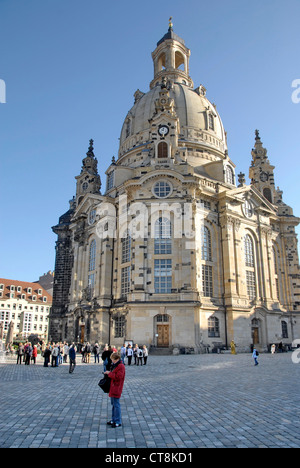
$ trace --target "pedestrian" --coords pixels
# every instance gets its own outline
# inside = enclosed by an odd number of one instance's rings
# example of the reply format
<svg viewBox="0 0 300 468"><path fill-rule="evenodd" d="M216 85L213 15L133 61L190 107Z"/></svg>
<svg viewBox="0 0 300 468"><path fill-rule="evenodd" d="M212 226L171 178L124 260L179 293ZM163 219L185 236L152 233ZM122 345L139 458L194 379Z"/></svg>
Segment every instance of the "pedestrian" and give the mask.
<svg viewBox="0 0 300 468"><path fill-rule="evenodd" d="M86 347L86 360L85 362L89 364L90 363L91 351L91 346L89 342L87 342Z"/></svg>
<svg viewBox="0 0 300 468"><path fill-rule="evenodd" d="M103 364L104 368L104 372L106 372L108 370L110 370L111 364L111 358L110 358L113 352L111 346L107 346L109 347L103 351L102 356Z"/></svg>
<svg viewBox="0 0 300 468"><path fill-rule="evenodd" d="M271 349L272 356L274 353L275 355L276 348L275 344L272 344Z"/></svg>
<svg viewBox="0 0 300 468"><path fill-rule="evenodd" d="M51 367L58 367L58 363L59 349L57 344L54 344L51 353Z"/></svg>
<svg viewBox="0 0 300 468"><path fill-rule="evenodd" d="M231 350L231 354L235 355L237 354L236 351L236 345L233 339L230 344Z"/></svg>
<svg viewBox="0 0 300 468"><path fill-rule="evenodd" d="M144 365L148 364L147 363L148 355L148 351L146 345L143 345L143 351Z"/></svg>
<svg viewBox="0 0 300 468"><path fill-rule="evenodd" d="M67 363L67 359L69 354L69 347L68 343L64 343L63 350L64 351L63 360L64 363Z"/></svg>
<svg viewBox="0 0 300 468"><path fill-rule="evenodd" d="M133 353L132 347L129 343L127 351L128 365L129 367L131 364Z"/></svg>
<svg viewBox="0 0 300 468"><path fill-rule="evenodd" d="M99 364L99 360L100 348L98 343L95 343L93 350L95 363L96 364L97 360Z"/></svg>
<svg viewBox="0 0 300 468"><path fill-rule="evenodd" d="M44 367L48 367L48 365L50 361L51 352L50 345L48 344L45 349L44 352Z"/></svg>
<svg viewBox="0 0 300 468"><path fill-rule="evenodd" d="M258 359L257 359L259 354L256 349L255 347L254 347L252 356L254 360L255 364L256 367L259 363L258 364Z"/></svg>
<svg viewBox="0 0 300 468"><path fill-rule="evenodd" d="M76 366L76 347L74 343L73 342L69 349L69 373L71 374L73 373Z"/></svg>
<svg viewBox="0 0 300 468"><path fill-rule="evenodd" d="M32 356L33 349L30 342L28 342L26 347L25 356L25 365L30 365L31 356Z"/></svg>
<svg viewBox="0 0 300 468"><path fill-rule="evenodd" d="M138 348L138 344L136 344L133 350L134 364L135 365L137 365L137 356Z"/></svg>
<svg viewBox="0 0 300 468"><path fill-rule="evenodd" d="M37 347L35 344L33 347L32 356L31 358L34 364L36 364L37 352Z"/></svg>
<svg viewBox="0 0 300 468"><path fill-rule="evenodd" d="M137 366L141 365L142 367L143 363L143 349L138 347L137 350Z"/></svg>
<svg viewBox="0 0 300 468"><path fill-rule="evenodd" d="M120 427L122 424L121 411L120 400L123 388L125 377L125 367L121 360L120 354L116 353L112 353L111 358L112 364L111 371L106 371L105 373L111 380L109 396L111 400L112 410L112 415L111 419L107 424L114 428Z"/></svg>
<svg viewBox="0 0 300 468"><path fill-rule="evenodd" d="M19 344L17 352L17 364L22 364L22 358L24 354L24 347L22 343L19 343Z"/></svg>
<svg viewBox="0 0 300 468"><path fill-rule="evenodd" d="M123 344L123 346L121 348L121 359L123 364L125 365L126 349L125 344Z"/></svg>

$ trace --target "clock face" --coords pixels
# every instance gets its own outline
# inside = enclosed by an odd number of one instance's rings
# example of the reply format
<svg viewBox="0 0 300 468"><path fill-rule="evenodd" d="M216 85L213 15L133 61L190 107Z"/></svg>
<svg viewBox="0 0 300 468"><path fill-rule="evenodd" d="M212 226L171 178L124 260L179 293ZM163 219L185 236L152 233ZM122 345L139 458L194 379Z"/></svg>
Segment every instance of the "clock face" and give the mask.
<svg viewBox="0 0 300 468"><path fill-rule="evenodd" d="M260 179L263 183L264 182L268 180L268 174L266 172L262 172L260 175Z"/></svg>
<svg viewBox="0 0 300 468"><path fill-rule="evenodd" d="M158 132L161 136L166 136L169 132L169 128L165 125L163 125L159 127Z"/></svg>

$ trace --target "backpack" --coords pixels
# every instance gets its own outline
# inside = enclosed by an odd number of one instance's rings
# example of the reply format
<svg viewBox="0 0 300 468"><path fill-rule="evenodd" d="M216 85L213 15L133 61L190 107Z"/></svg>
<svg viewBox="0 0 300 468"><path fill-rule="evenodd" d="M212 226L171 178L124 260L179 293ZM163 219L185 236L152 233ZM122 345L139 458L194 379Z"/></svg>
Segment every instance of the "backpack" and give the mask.
<svg viewBox="0 0 300 468"><path fill-rule="evenodd" d="M138 357L143 357L143 351L144 350L140 349L139 348Z"/></svg>

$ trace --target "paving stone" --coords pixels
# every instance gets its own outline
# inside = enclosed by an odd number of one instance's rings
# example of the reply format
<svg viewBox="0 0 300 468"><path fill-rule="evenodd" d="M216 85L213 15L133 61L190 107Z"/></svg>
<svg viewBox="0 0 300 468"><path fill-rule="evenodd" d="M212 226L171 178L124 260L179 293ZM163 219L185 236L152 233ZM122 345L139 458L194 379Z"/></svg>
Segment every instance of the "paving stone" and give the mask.
<svg viewBox="0 0 300 468"><path fill-rule="evenodd" d="M102 371L102 365L78 363L73 375L68 374L68 365L64 364L57 368L44 368L41 361L31 366L17 365L10 359L0 365L0 448L56 447L65 448L77 447L90 448L187 448L204 447L231 448L300 447L300 365L292 362L291 353L274 355L261 354L259 367L254 367L250 355L207 355L149 356L147 367L126 366L126 379L121 403L123 422L122 428L112 429L105 424L110 419L111 407L108 396L101 391L97 384Z"/></svg>

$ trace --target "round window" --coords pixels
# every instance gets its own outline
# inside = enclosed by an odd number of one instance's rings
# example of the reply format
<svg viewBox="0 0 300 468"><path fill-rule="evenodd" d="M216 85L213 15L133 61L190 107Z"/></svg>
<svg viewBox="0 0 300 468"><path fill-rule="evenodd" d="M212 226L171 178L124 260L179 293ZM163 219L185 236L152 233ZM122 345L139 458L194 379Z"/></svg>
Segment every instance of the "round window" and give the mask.
<svg viewBox="0 0 300 468"><path fill-rule="evenodd" d="M159 198L164 198L168 197L171 193L172 192L172 188L170 184L168 182L164 181L159 181L154 185L153 190L154 195Z"/></svg>

